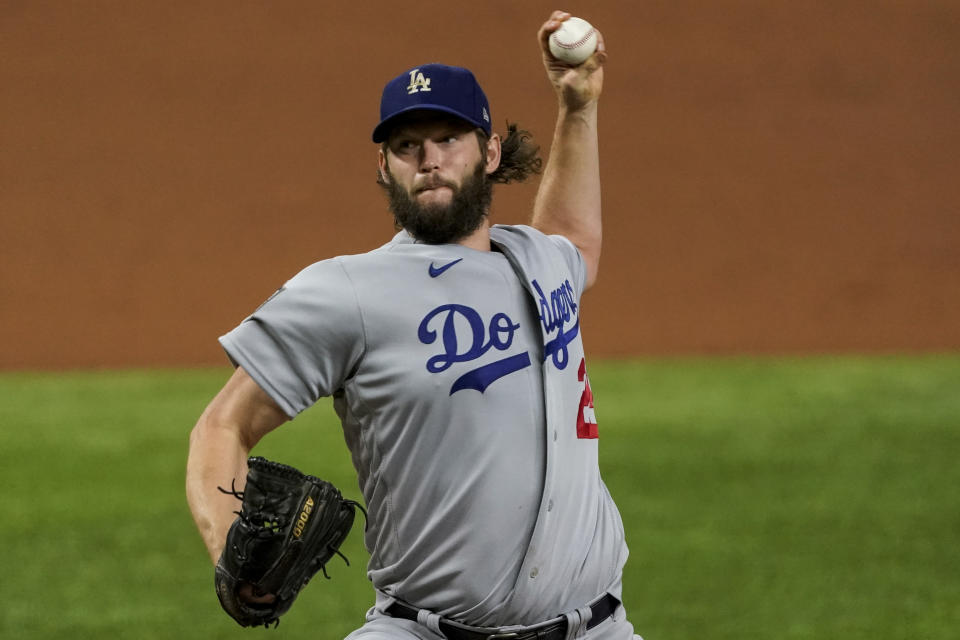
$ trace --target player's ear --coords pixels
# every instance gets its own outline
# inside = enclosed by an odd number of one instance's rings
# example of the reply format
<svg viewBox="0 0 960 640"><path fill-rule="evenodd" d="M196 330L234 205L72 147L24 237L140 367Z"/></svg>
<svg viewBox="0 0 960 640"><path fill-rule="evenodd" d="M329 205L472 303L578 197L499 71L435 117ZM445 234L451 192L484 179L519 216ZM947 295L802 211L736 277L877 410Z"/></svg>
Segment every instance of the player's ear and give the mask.
<svg viewBox="0 0 960 640"><path fill-rule="evenodd" d="M499 134L493 133L487 141L486 146L485 160L486 164L485 170L488 175L496 171L500 164L501 158L501 140Z"/></svg>
<svg viewBox="0 0 960 640"><path fill-rule="evenodd" d="M378 151L378 169L381 180L383 184L390 184L390 175L386 155L382 147Z"/></svg>

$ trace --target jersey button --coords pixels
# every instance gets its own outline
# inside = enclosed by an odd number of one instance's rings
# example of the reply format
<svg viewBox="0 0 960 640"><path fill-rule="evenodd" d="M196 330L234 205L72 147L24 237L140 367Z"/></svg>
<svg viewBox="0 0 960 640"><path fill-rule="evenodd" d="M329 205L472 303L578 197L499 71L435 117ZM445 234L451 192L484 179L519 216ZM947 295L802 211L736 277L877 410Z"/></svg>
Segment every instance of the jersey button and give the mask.
<svg viewBox="0 0 960 640"><path fill-rule="evenodd" d="M557 442L558 434L557 430L554 430L553 435L553 440Z"/></svg>
<svg viewBox="0 0 960 640"><path fill-rule="evenodd" d="M534 567L530 573L530 577L531 579L535 579L538 575L539 571L537 567Z"/></svg>
<svg viewBox="0 0 960 640"><path fill-rule="evenodd" d="M551 498L548 503L547 510L548 512L552 511L552 510L554 506L554 502Z"/></svg>

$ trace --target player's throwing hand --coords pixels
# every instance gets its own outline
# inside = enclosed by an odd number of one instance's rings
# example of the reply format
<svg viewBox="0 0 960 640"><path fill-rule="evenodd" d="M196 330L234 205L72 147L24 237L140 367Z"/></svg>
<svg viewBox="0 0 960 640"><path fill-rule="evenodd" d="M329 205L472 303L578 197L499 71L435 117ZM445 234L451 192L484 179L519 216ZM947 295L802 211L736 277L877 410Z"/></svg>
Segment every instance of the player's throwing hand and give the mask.
<svg viewBox="0 0 960 640"><path fill-rule="evenodd" d="M570 13L555 10L547 21L542 25L538 33L538 37L545 69L561 101L562 106L571 111L577 111L598 100L602 91L603 77L603 66L607 58L607 54L602 34L597 30L597 49L586 61L576 66L559 60L551 54L549 46L550 35L561 27L562 23L571 17Z"/></svg>

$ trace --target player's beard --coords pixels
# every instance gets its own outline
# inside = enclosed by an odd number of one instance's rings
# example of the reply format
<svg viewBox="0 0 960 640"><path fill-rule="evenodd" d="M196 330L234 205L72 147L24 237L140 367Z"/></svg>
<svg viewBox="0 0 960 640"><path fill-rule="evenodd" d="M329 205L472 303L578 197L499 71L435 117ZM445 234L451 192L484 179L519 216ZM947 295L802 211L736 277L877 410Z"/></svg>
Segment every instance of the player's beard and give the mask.
<svg viewBox="0 0 960 640"><path fill-rule="evenodd" d="M476 169L472 174L465 177L460 187L445 180L435 181L434 186L446 186L454 192L450 203L445 205L420 205L405 189L392 179L385 185L389 201L389 207L395 218L396 224L404 229L419 241L430 244L454 243L468 236L482 226L492 201L492 182L488 179L483 162L479 162Z"/></svg>

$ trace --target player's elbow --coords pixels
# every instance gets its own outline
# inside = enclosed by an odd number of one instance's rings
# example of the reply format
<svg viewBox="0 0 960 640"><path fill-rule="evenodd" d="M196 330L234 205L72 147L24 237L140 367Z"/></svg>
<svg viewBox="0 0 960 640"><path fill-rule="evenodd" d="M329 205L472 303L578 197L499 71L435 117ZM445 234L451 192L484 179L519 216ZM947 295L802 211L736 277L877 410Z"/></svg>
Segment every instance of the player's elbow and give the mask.
<svg viewBox="0 0 960 640"><path fill-rule="evenodd" d="M220 403L212 402L200 417L190 433L189 442L191 451L200 448L211 448L215 450L227 447L239 447L248 452L256 443L254 438L246 432L241 423L236 420L229 410Z"/></svg>
<svg viewBox="0 0 960 640"><path fill-rule="evenodd" d="M214 403L211 403L200 416L189 434L189 443L192 450L203 441L210 436L219 428L220 422L217 415L217 408Z"/></svg>

